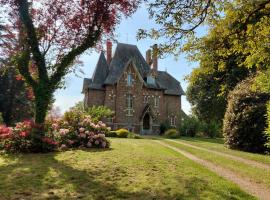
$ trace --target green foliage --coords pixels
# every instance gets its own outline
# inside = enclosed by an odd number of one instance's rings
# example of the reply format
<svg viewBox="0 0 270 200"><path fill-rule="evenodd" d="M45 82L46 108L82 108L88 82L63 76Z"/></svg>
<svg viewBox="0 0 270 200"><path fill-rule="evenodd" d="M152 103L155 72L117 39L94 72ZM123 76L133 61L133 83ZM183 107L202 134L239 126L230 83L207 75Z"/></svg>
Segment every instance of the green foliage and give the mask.
<svg viewBox="0 0 270 200"><path fill-rule="evenodd" d="M188 116L188 117L184 119L181 123L180 131L181 135L183 135L193 137L197 134L199 133L200 129L200 122L197 117L192 116Z"/></svg>
<svg viewBox="0 0 270 200"><path fill-rule="evenodd" d="M129 130L124 129L120 129L116 131L111 131L107 133L106 132L106 137L111 137L124 138L139 139L143 138L139 135L135 133L131 132L127 131Z"/></svg>
<svg viewBox="0 0 270 200"><path fill-rule="evenodd" d="M127 137L127 138L136 139L142 139L142 137L138 134L131 132L130 132Z"/></svg>
<svg viewBox="0 0 270 200"><path fill-rule="evenodd" d="M8 68L5 70L0 69L0 111L4 120L5 124L9 125L13 125L18 122L24 120L32 119L34 115L33 112L33 106L34 108L33 100L30 96L30 91L23 80L21 80L18 74L14 68Z"/></svg>
<svg viewBox="0 0 270 200"><path fill-rule="evenodd" d="M0 114L0 125L4 123L1 111Z"/></svg>
<svg viewBox="0 0 270 200"><path fill-rule="evenodd" d="M168 121L165 122L160 124L160 133L161 135L165 133L170 127L170 126Z"/></svg>
<svg viewBox="0 0 270 200"><path fill-rule="evenodd" d="M203 134L208 137L213 138L221 136L221 128L220 124L217 123L213 121L212 121L208 123L204 122L201 123L201 127L200 128Z"/></svg>
<svg viewBox="0 0 270 200"><path fill-rule="evenodd" d="M165 137L173 139L177 138L181 137L180 136L179 132L175 129L170 129L166 131L164 135Z"/></svg>
<svg viewBox="0 0 270 200"><path fill-rule="evenodd" d="M123 129L120 129L116 131L117 135L117 137L122 138L127 138L130 132L126 129L122 128Z"/></svg>
<svg viewBox="0 0 270 200"><path fill-rule="evenodd" d="M266 126L266 104L269 99L269 95L261 91L252 89L253 81L252 79L247 79L239 84L229 95L228 104L224 120L223 129L223 133L225 138L225 142L227 146L233 149L236 149L253 152L263 152L267 149L265 148L266 138L264 134L264 130Z"/></svg>
<svg viewBox="0 0 270 200"><path fill-rule="evenodd" d="M117 137L117 132L115 131L110 131L106 133L106 137Z"/></svg>
<svg viewBox="0 0 270 200"><path fill-rule="evenodd" d="M114 113L114 112L107 107L105 106L92 106L94 107L87 108L86 107L85 112L92 117L93 121L98 121L108 118L113 117Z"/></svg>
<svg viewBox="0 0 270 200"><path fill-rule="evenodd" d="M266 138L267 138L266 146L269 150L270 148L270 102L268 102L267 107L267 125L268 125L265 131Z"/></svg>

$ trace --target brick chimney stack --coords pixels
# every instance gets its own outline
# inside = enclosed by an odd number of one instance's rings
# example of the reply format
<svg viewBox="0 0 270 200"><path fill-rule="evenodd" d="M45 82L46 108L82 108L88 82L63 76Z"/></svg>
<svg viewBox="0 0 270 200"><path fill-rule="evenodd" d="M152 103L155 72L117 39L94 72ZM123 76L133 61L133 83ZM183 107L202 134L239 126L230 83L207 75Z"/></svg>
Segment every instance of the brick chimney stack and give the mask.
<svg viewBox="0 0 270 200"><path fill-rule="evenodd" d="M146 52L146 61L149 66L151 66L152 62L151 49L148 49Z"/></svg>
<svg viewBox="0 0 270 200"><path fill-rule="evenodd" d="M108 39L106 44L107 48L107 61L108 65L109 65L112 59L112 42L109 40Z"/></svg>
<svg viewBox="0 0 270 200"><path fill-rule="evenodd" d="M155 44L153 46L153 52L152 65L152 69L154 73L157 73L158 69L158 46L159 45Z"/></svg>

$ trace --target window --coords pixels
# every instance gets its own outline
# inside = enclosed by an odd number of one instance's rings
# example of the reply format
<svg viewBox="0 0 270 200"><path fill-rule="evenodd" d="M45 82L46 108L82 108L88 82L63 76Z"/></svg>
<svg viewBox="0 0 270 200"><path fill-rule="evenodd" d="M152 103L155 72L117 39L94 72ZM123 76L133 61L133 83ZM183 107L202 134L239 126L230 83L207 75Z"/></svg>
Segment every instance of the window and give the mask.
<svg viewBox="0 0 270 200"><path fill-rule="evenodd" d="M133 98L132 94L127 94L126 100L127 114L128 116L132 116L133 114Z"/></svg>
<svg viewBox="0 0 270 200"><path fill-rule="evenodd" d="M173 115L170 119L170 125L174 127L176 126L176 117L174 116Z"/></svg>
<svg viewBox="0 0 270 200"><path fill-rule="evenodd" d="M144 98L144 103L148 103L148 96L145 95Z"/></svg>
<svg viewBox="0 0 270 200"><path fill-rule="evenodd" d="M127 85L130 86L132 85L132 74L130 72L127 76Z"/></svg>
<svg viewBox="0 0 270 200"><path fill-rule="evenodd" d="M154 101L154 106L157 107L159 106L159 96L155 96Z"/></svg>

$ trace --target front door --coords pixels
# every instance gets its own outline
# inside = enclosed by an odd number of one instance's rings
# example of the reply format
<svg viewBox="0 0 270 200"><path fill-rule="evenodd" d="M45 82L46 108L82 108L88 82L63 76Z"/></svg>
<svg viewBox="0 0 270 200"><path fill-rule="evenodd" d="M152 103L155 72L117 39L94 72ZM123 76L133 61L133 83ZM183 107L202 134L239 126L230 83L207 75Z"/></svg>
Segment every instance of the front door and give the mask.
<svg viewBox="0 0 270 200"><path fill-rule="evenodd" d="M143 119L143 129L145 130L149 130L150 128L150 115L147 113L146 113Z"/></svg>

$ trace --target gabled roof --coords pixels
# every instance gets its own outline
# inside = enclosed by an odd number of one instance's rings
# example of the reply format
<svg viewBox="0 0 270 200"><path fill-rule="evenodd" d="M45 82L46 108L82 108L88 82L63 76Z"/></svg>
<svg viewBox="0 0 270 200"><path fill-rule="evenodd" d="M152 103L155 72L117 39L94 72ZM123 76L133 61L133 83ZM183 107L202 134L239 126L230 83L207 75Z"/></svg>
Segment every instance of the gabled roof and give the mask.
<svg viewBox="0 0 270 200"><path fill-rule="evenodd" d="M125 67L127 62L131 59L132 59L137 68L139 73L140 73L141 77L144 77L150 70L150 68L141 54L137 46L128 44L118 43L118 44L116 48L114 56L110 64L110 71L105 81L105 84L115 84L122 73L122 72Z"/></svg>
<svg viewBox="0 0 270 200"><path fill-rule="evenodd" d="M92 79L84 79L83 91L88 88L98 90L104 90L104 85L115 85L122 74L128 63L132 62L132 63L140 75L142 79L146 78L150 74L151 70L150 66L146 62L136 45L118 43L113 57L110 65L108 65L105 56L103 52L101 52L100 56L93 75ZM177 96L185 94L180 84L176 79L166 72L162 71L158 71L156 81L150 85L147 81L143 80L146 87L153 89L164 90L164 93L168 95L177 95Z"/></svg>
<svg viewBox="0 0 270 200"><path fill-rule="evenodd" d="M171 75L164 71L158 71L157 79L156 80L158 84L161 88L165 89L165 94L172 95L185 95L185 94L181 86L179 81L178 81L173 77Z"/></svg>

